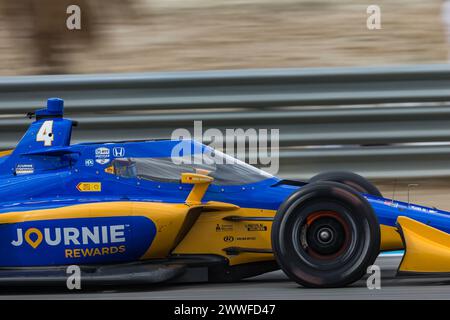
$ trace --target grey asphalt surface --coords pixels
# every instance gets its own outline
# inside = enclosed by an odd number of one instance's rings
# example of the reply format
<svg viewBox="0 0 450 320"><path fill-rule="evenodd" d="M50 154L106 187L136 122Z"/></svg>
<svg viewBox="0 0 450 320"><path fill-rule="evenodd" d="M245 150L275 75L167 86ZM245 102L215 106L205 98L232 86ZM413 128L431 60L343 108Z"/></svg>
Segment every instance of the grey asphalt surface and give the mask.
<svg viewBox="0 0 450 320"><path fill-rule="evenodd" d="M265 300L284 299L288 300L319 299L441 299L450 299L450 278L401 278L395 277L397 267L401 259L401 256L384 256L378 258L376 264L380 266L382 278L380 290L369 290L366 285L366 279L361 280L349 287L333 289L311 289L303 288L291 281L280 271L273 272L236 283L218 284L175 284L154 286L101 290L77 291L41 289L36 289L32 292L22 289L6 290L0 291L0 299L153 299L210 300L252 300L256 299Z"/></svg>

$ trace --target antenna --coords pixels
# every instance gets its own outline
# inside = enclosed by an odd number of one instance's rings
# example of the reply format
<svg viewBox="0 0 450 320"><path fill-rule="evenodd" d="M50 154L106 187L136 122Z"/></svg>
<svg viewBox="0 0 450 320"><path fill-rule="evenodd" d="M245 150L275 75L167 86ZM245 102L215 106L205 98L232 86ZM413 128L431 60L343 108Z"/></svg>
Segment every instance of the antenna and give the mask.
<svg viewBox="0 0 450 320"><path fill-rule="evenodd" d="M392 197L392 201L395 201L395 195L397 183L397 179L394 180L393 192Z"/></svg>
<svg viewBox="0 0 450 320"><path fill-rule="evenodd" d="M420 184L416 184L412 183L414 184L408 184L408 207L410 203L410 189L416 187L420 186L418 185Z"/></svg>

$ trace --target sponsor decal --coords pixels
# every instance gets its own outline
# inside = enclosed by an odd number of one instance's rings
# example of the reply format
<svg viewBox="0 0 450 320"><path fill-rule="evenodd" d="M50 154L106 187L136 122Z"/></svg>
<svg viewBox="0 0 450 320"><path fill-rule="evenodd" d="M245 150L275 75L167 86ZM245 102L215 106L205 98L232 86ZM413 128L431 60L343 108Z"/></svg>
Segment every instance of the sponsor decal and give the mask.
<svg viewBox="0 0 450 320"><path fill-rule="evenodd" d="M392 207L396 208L400 205L398 203L393 201L386 200L385 199L384 204Z"/></svg>
<svg viewBox="0 0 450 320"><path fill-rule="evenodd" d="M101 192L102 190L102 186L101 182L80 182L76 187L79 192Z"/></svg>
<svg viewBox="0 0 450 320"><path fill-rule="evenodd" d="M217 224L216 227L216 232L224 232L233 231L233 225L229 224Z"/></svg>
<svg viewBox="0 0 450 320"><path fill-rule="evenodd" d="M25 243L35 249L41 245L44 240L46 244L50 246L57 246L63 243L65 245L82 245L96 244L121 243L126 242L124 233L125 225L111 225L109 226L95 226L91 228L87 227L67 227L61 228L57 227L53 228L45 228L42 230L35 228L28 228L26 231L21 228L17 228L16 240L11 241L12 246L21 246Z"/></svg>
<svg viewBox="0 0 450 320"><path fill-rule="evenodd" d="M110 161L110 159L96 159L96 162L101 165L105 165L109 163Z"/></svg>
<svg viewBox="0 0 450 320"><path fill-rule="evenodd" d="M95 150L95 154L96 162L102 165L104 165L110 162L110 149L105 147L100 147Z"/></svg>
<svg viewBox="0 0 450 320"><path fill-rule="evenodd" d="M436 213L437 211L433 209L430 209L426 208L413 205L410 205L410 208L414 210L419 211L426 213Z"/></svg>
<svg viewBox="0 0 450 320"><path fill-rule="evenodd" d="M94 166L94 160L92 159L86 159L85 161L85 165L86 167L90 167Z"/></svg>
<svg viewBox="0 0 450 320"><path fill-rule="evenodd" d="M34 168L33 164L19 164L16 166L15 173L18 175L33 174L34 172Z"/></svg>
<svg viewBox="0 0 450 320"><path fill-rule="evenodd" d="M138 260L148 249L156 236L156 226L150 219L140 216L123 216L119 217L86 218L33 221L0 225L0 249L2 253L0 257L0 266L29 266L88 263L100 263Z"/></svg>
<svg viewBox="0 0 450 320"><path fill-rule="evenodd" d="M125 148L121 147L114 147L113 150L113 156L116 157L124 157L125 155Z"/></svg>
<svg viewBox="0 0 450 320"><path fill-rule="evenodd" d="M226 236L223 238L224 242L232 242L234 241L234 237L232 236L228 236L230 235Z"/></svg>
<svg viewBox="0 0 450 320"><path fill-rule="evenodd" d="M247 224L246 227L247 231L267 231L268 229L266 225L258 223L259 224Z"/></svg>
<svg viewBox="0 0 450 320"><path fill-rule="evenodd" d="M256 240L256 237L237 237L236 240L241 241L252 241Z"/></svg>

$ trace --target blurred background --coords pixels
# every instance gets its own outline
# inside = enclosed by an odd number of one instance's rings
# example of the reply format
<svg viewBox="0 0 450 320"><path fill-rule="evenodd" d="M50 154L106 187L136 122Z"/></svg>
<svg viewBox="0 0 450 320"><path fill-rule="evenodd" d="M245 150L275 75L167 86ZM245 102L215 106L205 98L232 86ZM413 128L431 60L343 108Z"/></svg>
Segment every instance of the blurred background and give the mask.
<svg viewBox="0 0 450 320"><path fill-rule="evenodd" d="M379 0L373 1L347 0L23 0L0 0L0 149L12 148L30 123L23 114L43 105L50 95L65 98L68 116L81 121L74 133L74 142L110 139L145 139L167 137L175 128L192 126L194 120L203 120L205 128L279 128L282 139L281 176L306 178L323 170L342 169L355 171L373 179L387 196L450 209L450 92L450 69L435 67L433 72L424 70L414 75L415 82L409 82L410 71L394 75L387 82L385 74L377 74L377 66L401 65L421 69L423 65L447 64L449 60L450 36L450 0ZM240 97L243 69L295 68L296 80L284 76L283 83L272 83L276 79L246 80L249 94ZM180 82L179 78L197 78L198 74L174 73L170 81L165 81L168 71L228 70L233 68L233 83L209 80ZM66 27L67 9L72 4L81 8L81 30L70 30ZM378 5L381 9L381 30L367 30L368 5ZM407 97L381 103L380 99L360 101L351 96L354 87L360 97L368 96L374 86L378 88L373 97L394 96L398 92ZM361 77L336 77L336 73L360 73L351 67L375 66ZM421 100L416 94L424 87L426 99ZM319 102L331 92L336 93L323 104ZM88 75L118 73L116 77ZM354 100L342 103L342 94ZM315 99L312 104L310 90L315 90ZM122 73L138 73L133 76L121 76ZM303 72L302 68L321 67ZM231 75L218 73L219 78ZM327 84L328 78L338 79ZM275 103L265 101L275 97ZM344 81L350 86L342 89ZM304 73L313 75L303 79Z"/></svg>
<svg viewBox="0 0 450 320"><path fill-rule="evenodd" d="M371 1L349 0L104 0L24 0L18 1L0 0L0 75L17 75L71 73L89 73L221 69L377 65L446 62L448 58L449 43L450 13L445 0L383 0ZM367 7L372 4L379 5L382 13L382 30L368 30L366 26ZM67 18L66 9L71 3L81 7L81 30L67 30L65 23Z"/></svg>

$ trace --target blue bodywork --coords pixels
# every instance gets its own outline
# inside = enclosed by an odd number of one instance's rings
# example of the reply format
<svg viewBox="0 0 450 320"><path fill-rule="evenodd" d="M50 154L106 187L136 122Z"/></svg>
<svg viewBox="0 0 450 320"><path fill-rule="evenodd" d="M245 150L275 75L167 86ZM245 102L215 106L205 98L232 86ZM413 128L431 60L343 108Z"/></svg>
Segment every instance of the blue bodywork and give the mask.
<svg viewBox="0 0 450 320"><path fill-rule="evenodd" d="M183 203L192 189L192 185L172 182L154 181L132 178L124 178L104 171L115 159L127 157L134 158L171 158L174 148L184 145L178 156L184 156L183 152L198 154L212 151L209 147L190 140L171 140L124 142L70 144L73 121L63 118L62 102L55 99L50 101L49 107L36 112L37 121L33 122L25 135L11 154L0 158L0 214L62 207L87 203L125 201L141 201L175 203ZM301 187L285 184L278 177L267 177L260 181L243 185L211 185L204 197L204 201L219 201L234 204L244 208L252 208L276 210L286 198ZM380 223L389 226L395 226L398 215L410 217L440 230L450 233L450 213L441 210L365 195L377 214ZM33 265L57 264L65 262L52 260L52 247L47 248L47 255L30 259L29 255L24 255L13 261L7 253L10 249L0 246L0 250L9 261L0 257L0 266L17 265L27 265L27 261L32 261ZM147 236L149 243L137 244L120 259L129 261L141 256L153 238ZM102 182L101 192L83 193L76 188L82 182ZM46 121L52 121L50 143L46 146L38 137ZM10 234L9 238L15 238L14 232L9 225L0 225L0 235ZM148 225L145 232L155 229L151 222L141 222L127 220L127 224ZM92 261L81 260L85 262L99 262L94 256ZM30 247L30 255L36 254Z"/></svg>

